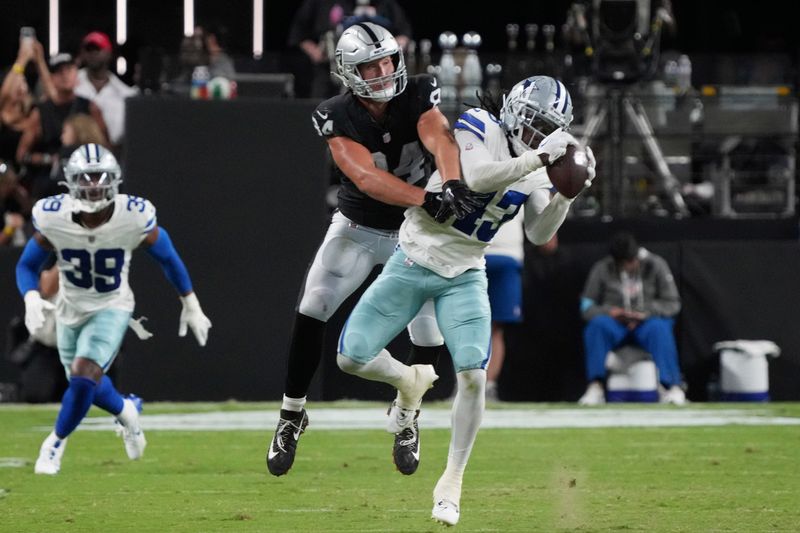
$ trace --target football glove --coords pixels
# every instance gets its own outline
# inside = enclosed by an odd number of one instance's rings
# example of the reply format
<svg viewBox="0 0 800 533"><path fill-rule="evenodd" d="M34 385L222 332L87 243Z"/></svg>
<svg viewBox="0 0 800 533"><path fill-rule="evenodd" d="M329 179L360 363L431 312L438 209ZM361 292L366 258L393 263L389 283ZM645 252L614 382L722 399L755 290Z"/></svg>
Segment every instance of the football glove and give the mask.
<svg viewBox="0 0 800 533"><path fill-rule="evenodd" d="M559 128L551 133L541 141L535 152L545 165L550 165L560 158L565 154L568 145L579 146L579 142L570 134Z"/></svg>
<svg viewBox="0 0 800 533"><path fill-rule="evenodd" d="M25 324L28 330L31 335L35 334L45 323L45 310L55 310L54 304L42 298L38 290L30 290L24 295L25 311Z"/></svg>
<svg viewBox="0 0 800 533"><path fill-rule="evenodd" d="M472 192L462 180L449 180L444 183L442 189L442 210L449 209L456 218L460 220L484 205L483 199L488 195ZM437 216L437 221L441 222L447 218L440 220Z"/></svg>
<svg viewBox="0 0 800 533"><path fill-rule="evenodd" d="M208 332L212 325L210 320L206 317L201 308L195 293L190 293L188 296L181 296L182 308L179 325L179 336L184 337L187 333L187 327L191 329L197 340L200 346L205 346L208 338Z"/></svg>
<svg viewBox="0 0 800 533"><path fill-rule="evenodd" d="M425 195L424 201L421 207L433 218L440 223L448 219L452 214L452 209L443 209L442 202L442 193L438 192L426 192Z"/></svg>

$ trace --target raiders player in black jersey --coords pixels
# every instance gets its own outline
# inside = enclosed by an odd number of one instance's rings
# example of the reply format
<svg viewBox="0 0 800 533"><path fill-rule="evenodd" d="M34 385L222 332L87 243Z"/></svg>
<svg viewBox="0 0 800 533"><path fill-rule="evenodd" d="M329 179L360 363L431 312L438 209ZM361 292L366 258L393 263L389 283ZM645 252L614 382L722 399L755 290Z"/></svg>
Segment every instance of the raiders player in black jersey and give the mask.
<svg viewBox="0 0 800 533"><path fill-rule="evenodd" d="M481 205L460 179L459 151L446 118L438 108L441 92L436 79L426 75L408 78L401 49L392 35L384 28L372 23L358 23L345 30L336 47L337 75L348 91L319 105L312 116L314 127L326 141L342 183L338 199L338 209L308 271L296 316L288 360L288 370L279 423L268 449L267 462L269 472L277 476L285 474L292 466L298 440L309 421L304 407L308 388L320 361L326 323L343 301L361 285L376 265L383 265L393 253L405 208L419 205L440 222L454 215L460 219ZM412 360L434 363L444 342L437 325L432 302L428 302L408 327L412 343ZM395 434L395 464L403 474L412 474L418 466L418 433L416 419L408 429L386 428ZM444 181L441 194L424 191L434 161ZM434 376L420 394L432 385L436 373L427 368L421 374ZM392 364L403 365L392 358ZM408 443L398 448L397 442Z"/></svg>

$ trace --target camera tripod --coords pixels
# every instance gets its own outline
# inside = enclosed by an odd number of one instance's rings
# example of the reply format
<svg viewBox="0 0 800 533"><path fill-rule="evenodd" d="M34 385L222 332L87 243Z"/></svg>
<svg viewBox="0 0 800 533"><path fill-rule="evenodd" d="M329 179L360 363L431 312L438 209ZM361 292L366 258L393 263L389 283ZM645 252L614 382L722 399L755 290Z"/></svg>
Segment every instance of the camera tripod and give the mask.
<svg viewBox="0 0 800 533"><path fill-rule="evenodd" d="M664 194L674 210L676 216L688 216L689 212L680 190L680 183L671 171L665 160L663 152L654 134L653 128L639 99L630 92L621 86L612 86L607 88L604 99L586 121L581 143L585 146L593 140L604 121L608 119L609 134L611 143L611 155L606 173L607 178L602 179L603 205L603 215L607 216L621 212L621 198L613 193L624 190L623 175L623 121L625 117L632 123L650 158Z"/></svg>

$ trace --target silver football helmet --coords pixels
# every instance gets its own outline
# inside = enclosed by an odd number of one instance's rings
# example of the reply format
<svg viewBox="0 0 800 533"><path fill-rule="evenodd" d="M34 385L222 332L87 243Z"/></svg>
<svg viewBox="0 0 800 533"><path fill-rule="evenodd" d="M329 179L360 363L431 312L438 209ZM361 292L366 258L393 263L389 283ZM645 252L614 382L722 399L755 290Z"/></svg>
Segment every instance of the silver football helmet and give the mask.
<svg viewBox="0 0 800 533"><path fill-rule="evenodd" d="M344 31L338 42L335 52L337 71L335 75L357 96L382 102L388 101L405 90L407 83L407 73L402 50L393 36L388 30L376 24L368 22L361 22L351 26ZM365 80L359 70L358 66L387 56L391 57L395 68L394 73L384 76Z"/></svg>
<svg viewBox="0 0 800 533"><path fill-rule="evenodd" d="M517 156L528 150L535 148L542 139L558 128L567 129L572 120L572 101L564 83L547 76L534 76L518 82L504 98L500 114L500 120Z"/></svg>
<svg viewBox="0 0 800 533"><path fill-rule="evenodd" d="M68 189L70 195L75 201L76 210L91 213L98 212L113 202L121 182L121 169L114 155L104 147L93 143L81 146L72 153L64 168L65 181L63 183Z"/></svg>

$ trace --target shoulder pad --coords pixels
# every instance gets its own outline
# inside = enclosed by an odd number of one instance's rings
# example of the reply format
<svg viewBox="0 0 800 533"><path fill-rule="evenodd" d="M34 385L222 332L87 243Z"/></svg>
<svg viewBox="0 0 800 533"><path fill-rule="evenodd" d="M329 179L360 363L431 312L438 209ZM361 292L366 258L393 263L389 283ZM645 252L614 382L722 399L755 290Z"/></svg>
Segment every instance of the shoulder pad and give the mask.
<svg viewBox="0 0 800 533"><path fill-rule="evenodd" d="M119 194L117 197L117 208L122 209L124 214L133 220L143 233L149 232L156 227L157 223L155 206L147 199L128 194Z"/></svg>

